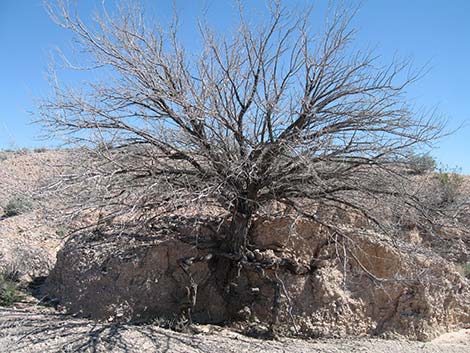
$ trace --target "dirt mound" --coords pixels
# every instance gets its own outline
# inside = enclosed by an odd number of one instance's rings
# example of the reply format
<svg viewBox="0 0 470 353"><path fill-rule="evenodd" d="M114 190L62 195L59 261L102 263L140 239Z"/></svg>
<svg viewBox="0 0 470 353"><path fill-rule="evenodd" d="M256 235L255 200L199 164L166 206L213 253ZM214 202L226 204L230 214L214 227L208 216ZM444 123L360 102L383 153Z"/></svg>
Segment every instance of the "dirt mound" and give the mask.
<svg viewBox="0 0 470 353"><path fill-rule="evenodd" d="M228 282L223 260L215 255L210 261L194 263L190 270L199 290L192 318L201 323L221 323L238 316L240 326L247 330L267 327L271 319L276 296L276 283L280 284L279 330L286 334L299 334L311 337L397 333L413 339L428 340L459 325L470 324L469 283L441 258L428 251L391 243L385 236L365 231L347 243L333 238L318 223L300 218L285 217L281 218L258 218L252 231L253 255L260 263L283 263L277 270L267 269L262 273L241 269L237 283ZM49 296L56 298L71 312L96 319L111 321L141 321L159 316L171 319L187 306L188 279L177 260L190 256L206 257L209 252L196 249L195 243L211 242L204 230L195 227L191 233L187 230L164 237L158 236L153 237L124 234L108 234L97 231L92 235L84 234L71 239L59 253L57 264L47 282L46 291Z"/></svg>
<svg viewBox="0 0 470 353"><path fill-rule="evenodd" d="M59 263L54 269L45 286L47 295L60 299L70 312L83 314L83 316L110 321L121 320L146 320L159 316L171 317L178 310L185 293L185 287L180 284L186 282L185 276L177 264L177 259L187 255L195 254L195 250L188 245L177 240L156 240L144 241L137 236L122 235L104 240L85 240L76 238L68 242L58 255ZM212 305L198 311L218 322L223 321L220 312L221 304L217 297L210 298L210 287L207 292L201 291ZM199 264L194 267L195 277L202 288L205 275L209 275L207 265ZM216 310L211 310L213 304Z"/></svg>

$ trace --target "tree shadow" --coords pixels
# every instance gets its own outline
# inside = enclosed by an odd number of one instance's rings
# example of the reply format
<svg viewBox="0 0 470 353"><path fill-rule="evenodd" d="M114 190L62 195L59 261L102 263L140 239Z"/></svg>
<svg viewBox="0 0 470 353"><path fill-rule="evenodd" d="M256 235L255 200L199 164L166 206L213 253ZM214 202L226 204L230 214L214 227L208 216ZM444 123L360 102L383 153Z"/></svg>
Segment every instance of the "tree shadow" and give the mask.
<svg viewBox="0 0 470 353"><path fill-rule="evenodd" d="M53 312L51 309L29 308L24 309L0 308L0 351L5 352L135 352L196 352L235 351L240 344L246 349L256 348L258 350L265 349L264 342L246 337L211 334L187 334L168 330L152 325L132 325L112 323L100 323Z"/></svg>

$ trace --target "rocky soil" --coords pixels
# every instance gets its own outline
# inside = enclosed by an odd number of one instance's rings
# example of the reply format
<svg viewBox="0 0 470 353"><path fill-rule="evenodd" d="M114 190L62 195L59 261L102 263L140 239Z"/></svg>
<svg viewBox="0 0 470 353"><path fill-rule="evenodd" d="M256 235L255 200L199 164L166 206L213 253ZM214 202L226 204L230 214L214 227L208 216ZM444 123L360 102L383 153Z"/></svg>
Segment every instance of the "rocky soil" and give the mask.
<svg viewBox="0 0 470 353"><path fill-rule="evenodd" d="M329 353L352 352L393 353L468 353L470 345L470 330L462 330L442 336L430 342L409 341L404 339L353 338L304 340L283 338L275 341L270 341L255 339L221 327L208 325L197 325L192 333L182 333L164 329L153 325L139 326L97 323L89 320L70 317L43 309L32 308L14 309L0 309L0 350L5 353L48 352L111 352L115 353L168 352L194 353L213 352L268 352L299 353L308 352Z"/></svg>

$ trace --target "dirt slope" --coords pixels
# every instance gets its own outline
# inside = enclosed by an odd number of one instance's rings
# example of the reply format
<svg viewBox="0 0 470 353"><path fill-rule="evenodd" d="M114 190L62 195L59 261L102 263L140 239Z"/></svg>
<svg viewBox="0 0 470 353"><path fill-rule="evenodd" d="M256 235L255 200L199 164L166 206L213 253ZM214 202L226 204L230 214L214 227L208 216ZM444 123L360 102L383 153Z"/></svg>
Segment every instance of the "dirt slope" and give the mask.
<svg viewBox="0 0 470 353"><path fill-rule="evenodd" d="M38 190L52 177L60 173L63 169L69 154L64 151L51 151L40 152L27 151L15 152L0 152L0 270L6 268L18 270L25 281L35 277L47 275L55 262L55 257L63 241L63 237L50 212L50 206L57 200L43 199L38 196ZM3 213L8 204L17 197L25 198L31 201L32 209L7 218ZM45 207L49 209L44 212Z"/></svg>

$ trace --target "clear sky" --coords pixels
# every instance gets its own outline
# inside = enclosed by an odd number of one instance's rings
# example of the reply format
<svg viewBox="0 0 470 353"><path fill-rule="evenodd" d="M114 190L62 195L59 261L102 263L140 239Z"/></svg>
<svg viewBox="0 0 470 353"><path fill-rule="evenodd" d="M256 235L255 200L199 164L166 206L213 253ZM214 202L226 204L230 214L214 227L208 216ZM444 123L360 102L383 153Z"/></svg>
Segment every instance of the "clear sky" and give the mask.
<svg viewBox="0 0 470 353"><path fill-rule="evenodd" d="M470 0L364 0L353 24L359 29L356 45L364 48L373 46L384 61L397 54L401 57L412 57L416 68L427 64L430 69L426 76L409 90L409 96L418 105L437 109L448 118L448 131L463 125L457 132L439 141L431 153L441 163L450 167L458 166L464 174L470 173ZM34 99L50 93L45 75L50 54L56 46L67 52L72 46L70 34L61 29L50 20L42 5L42 0L0 0L0 148L11 148L52 146L54 142L38 140L39 126L32 124L31 112L35 111ZM208 20L221 30L233 18L234 0L177 0L176 4L181 14L181 35L190 42L194 36L194 20L198 14L205 13ZM160 18L171 16L172 0L145 0L147 11L157 13ZM80 8L85 17L101 4L99 0L78 0ZM262 11L264 4L263 0L245 0L247 5ZM302 0L285 0L287 6L303 4ZM325 0L313 1L319 9L324 8Z"/></svg>

